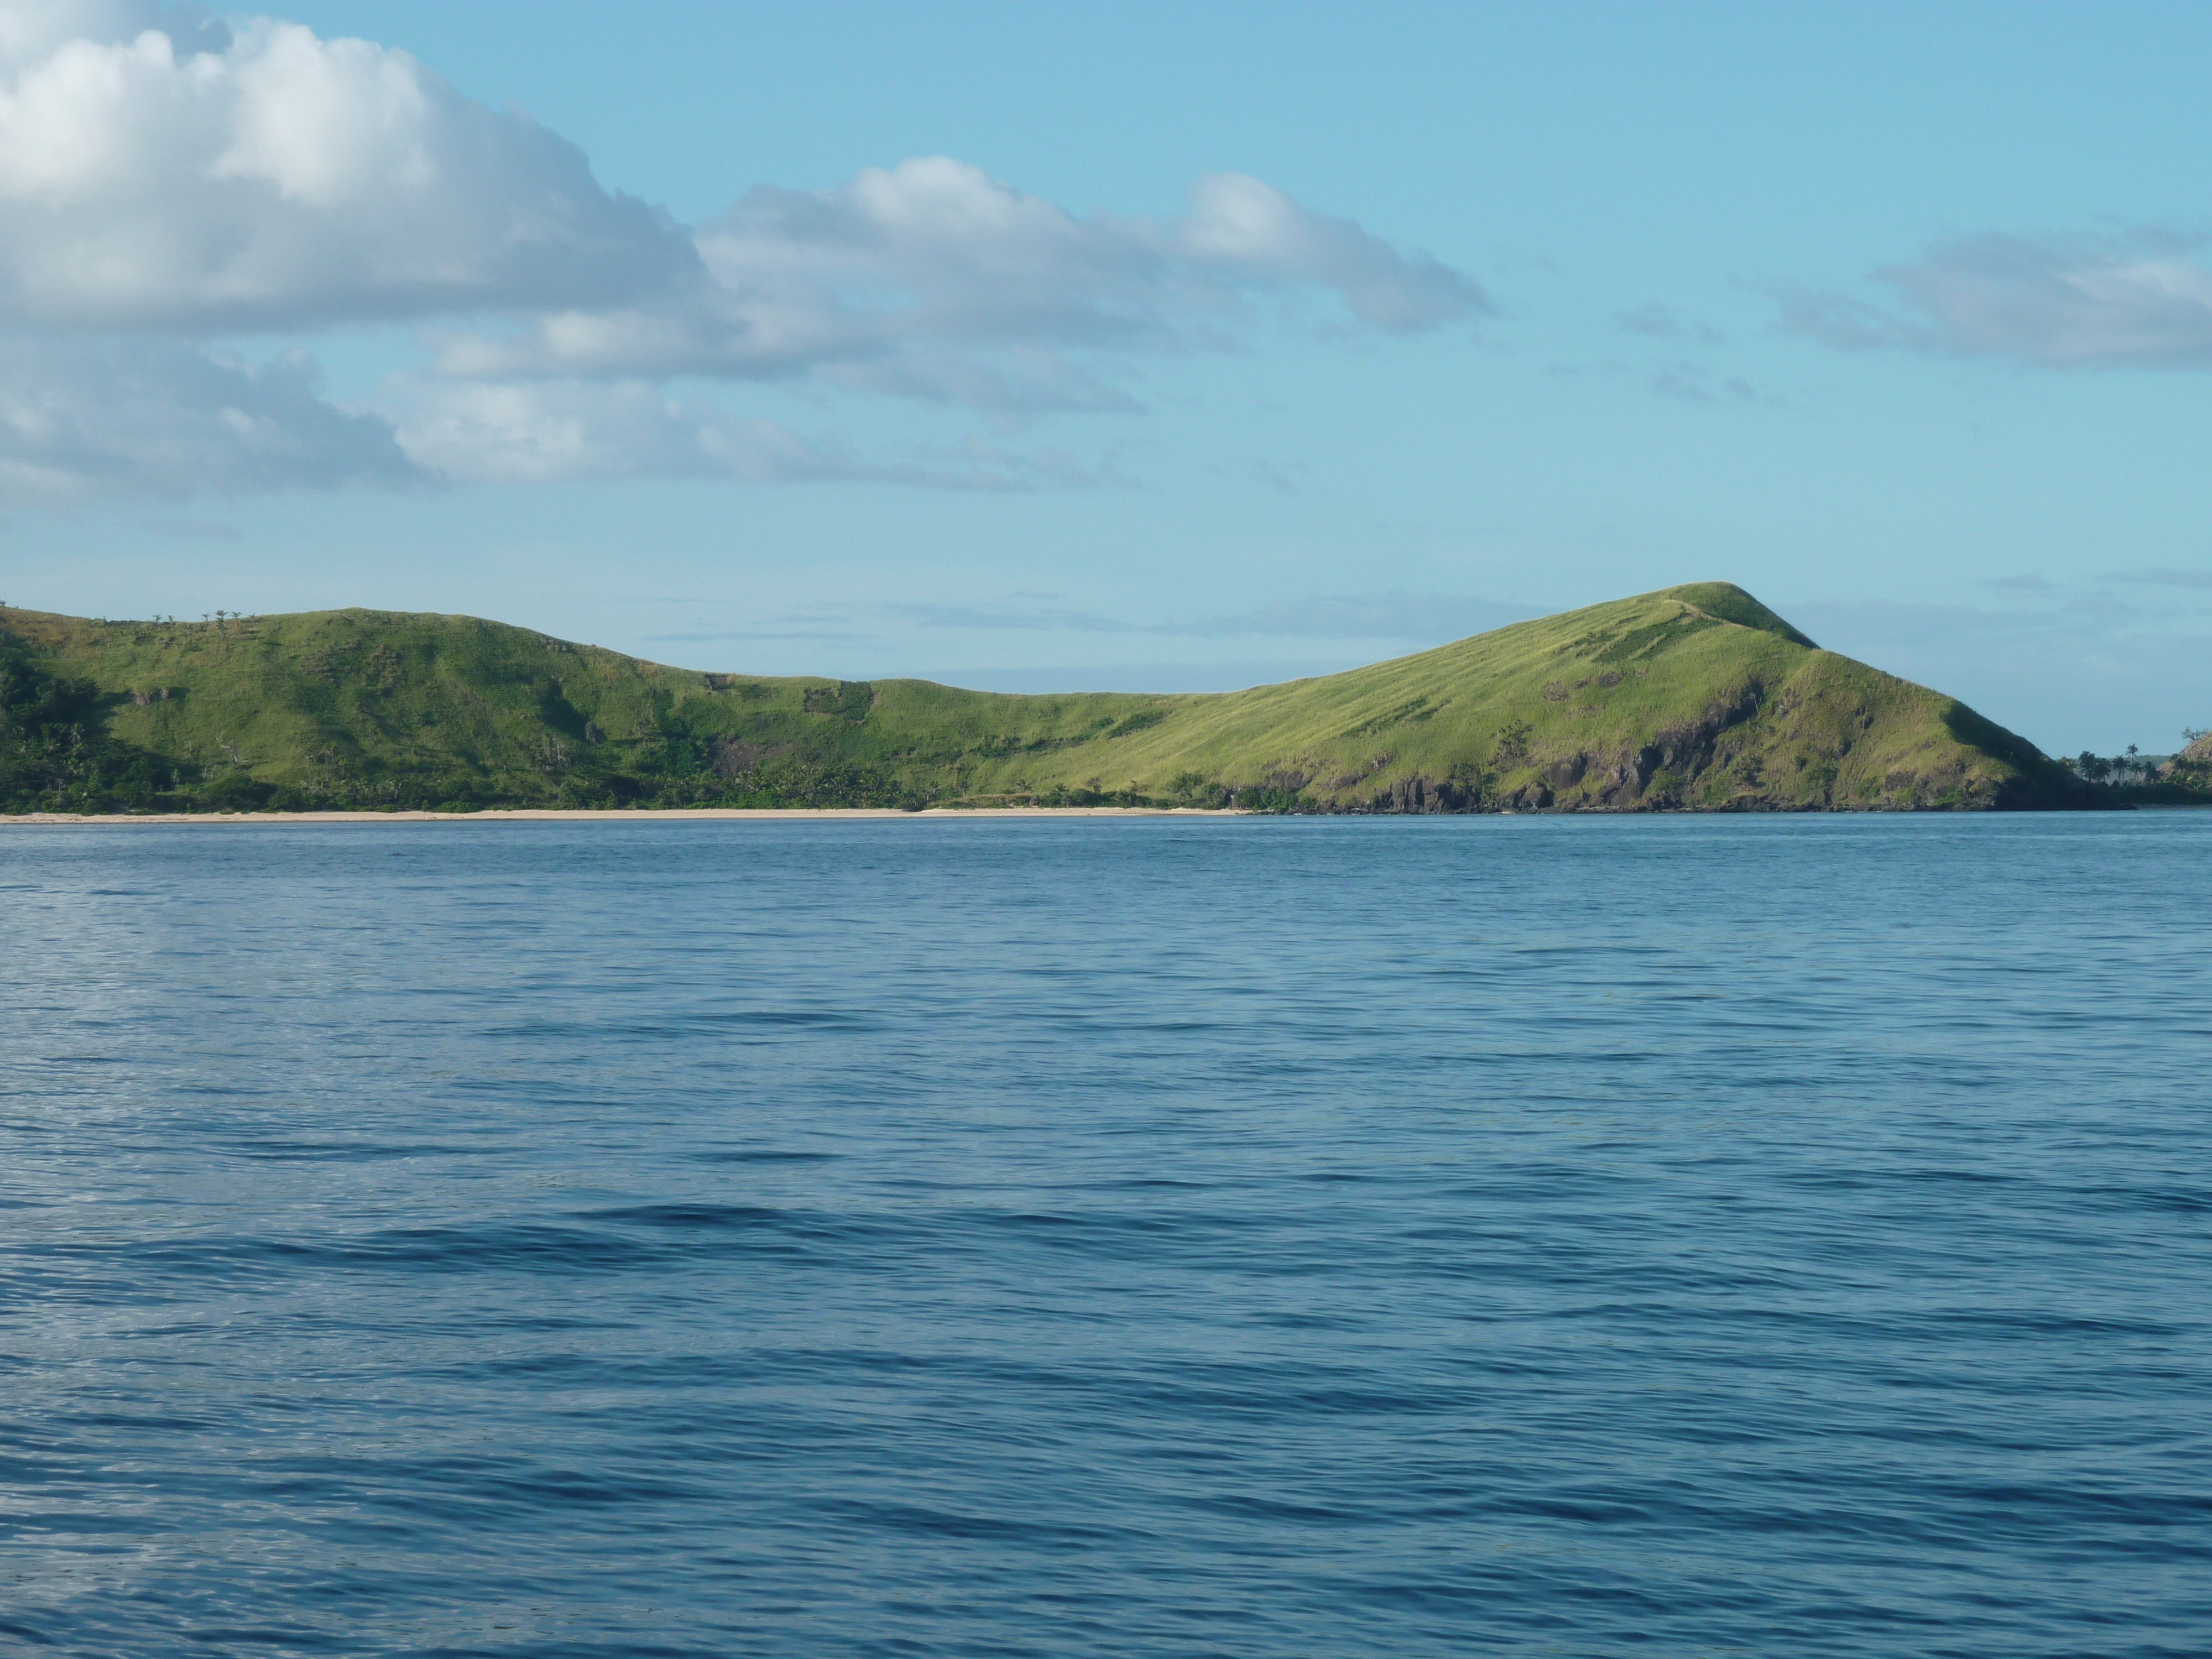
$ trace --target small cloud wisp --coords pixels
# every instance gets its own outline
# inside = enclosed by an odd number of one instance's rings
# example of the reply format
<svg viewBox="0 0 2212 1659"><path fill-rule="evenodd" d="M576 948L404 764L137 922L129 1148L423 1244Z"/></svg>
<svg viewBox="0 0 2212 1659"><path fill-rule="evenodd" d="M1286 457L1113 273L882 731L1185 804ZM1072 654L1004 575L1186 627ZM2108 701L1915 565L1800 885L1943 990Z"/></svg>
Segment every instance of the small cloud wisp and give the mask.
<svg viewBox="0 0 2212 1659"><path fill-rule="evenodd" d="M2049 368L2212 368L2212 271L2195 257L2208 239L2155 228L2122 235L1982 235L1940 244L1917 261L1884 266L1874 276L1899 297L1899 310L1820 291L1787 290L1778 293L1784 327L1837 348L1853 350L1891 347L1964 356L2000 357Z"/></svg>

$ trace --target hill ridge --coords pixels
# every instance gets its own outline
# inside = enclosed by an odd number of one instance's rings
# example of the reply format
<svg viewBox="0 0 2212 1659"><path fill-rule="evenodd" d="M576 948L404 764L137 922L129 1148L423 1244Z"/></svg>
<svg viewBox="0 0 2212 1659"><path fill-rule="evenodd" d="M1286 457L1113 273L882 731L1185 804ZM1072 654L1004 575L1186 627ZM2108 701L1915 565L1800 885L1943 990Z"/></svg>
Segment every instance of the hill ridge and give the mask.
<svg viewBox="0 0 2212 1659"><path fill-rule="evenodd" d="M211 808L1187 804L1340 811L1844 810L2075 806L2094 794L2026 741L1948 697L1821 648L1740 586L1691 583L1517 623L1358 669L1228 693L985 693L912 678L862 682L686 670L480 617L362 608L190 623L91 620L0 608L0 811Z"/></svg>

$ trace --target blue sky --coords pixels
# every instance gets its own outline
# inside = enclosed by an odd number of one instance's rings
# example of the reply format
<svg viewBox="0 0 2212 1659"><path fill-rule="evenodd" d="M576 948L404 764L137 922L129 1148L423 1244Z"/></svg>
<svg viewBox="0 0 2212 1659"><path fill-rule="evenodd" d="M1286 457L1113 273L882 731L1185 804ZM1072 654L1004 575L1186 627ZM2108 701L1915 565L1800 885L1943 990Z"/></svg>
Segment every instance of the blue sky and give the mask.
<svg viewBox="0 0 2212 1659"><path fill-rule="evenodd" d="M938 678L1000 688L1209 689L1352 665L1529 615L1690 580L1736 580L1832 647L1954 692L2052 750L2166 749L2212 716L2212 488L2200 459L2212 372L2212 223L2202 183L2212 14L2197 6L1157 6L297 3L264 21L163 11L150 0L0 6L0 599L108 616L366 605L483 613L694 666Z"/></svg>

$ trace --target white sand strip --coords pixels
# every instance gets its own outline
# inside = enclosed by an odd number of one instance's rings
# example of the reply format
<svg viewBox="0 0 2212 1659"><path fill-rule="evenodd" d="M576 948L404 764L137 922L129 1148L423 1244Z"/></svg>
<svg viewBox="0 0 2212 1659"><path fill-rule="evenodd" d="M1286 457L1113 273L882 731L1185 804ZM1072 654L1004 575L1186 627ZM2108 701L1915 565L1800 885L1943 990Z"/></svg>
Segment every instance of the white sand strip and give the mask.
<svg viewBox="0 0 2212 1659"><path fill-rule="evenodd" d="M0 825L80 825L441 823L521 821L665 822L677 820L785 820L1070 817L1226 817L1250 815L1238 809L1097 807L927 808L916 811L896 809L666 809L590 810L508 809L449 813L416 811L392 811L261 812L106 815L39 813L0 817Z"/></svg>

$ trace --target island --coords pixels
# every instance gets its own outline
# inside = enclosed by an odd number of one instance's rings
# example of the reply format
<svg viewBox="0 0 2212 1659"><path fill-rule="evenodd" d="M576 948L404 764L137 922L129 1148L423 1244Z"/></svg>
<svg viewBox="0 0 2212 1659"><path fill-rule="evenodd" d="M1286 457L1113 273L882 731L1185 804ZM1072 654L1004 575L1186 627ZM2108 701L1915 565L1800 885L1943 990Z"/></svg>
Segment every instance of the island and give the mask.
<svg viewBox="0 0 2212 1659"><path fill-rule="evenodd" d="M1739 586L1701 582L1580 609L1342 673L1220 694L994 695L907 678L862 682L688 671L477 617L356 610L190 622L96 620L0 608L0 812L21 814L553 809L1196 807L1270 812L1390 813L2072 809L2119 804L2118 797L1949 696L1821 648ZM2200 756L2175 774L2172 788L2212 782Z"/></svg>

